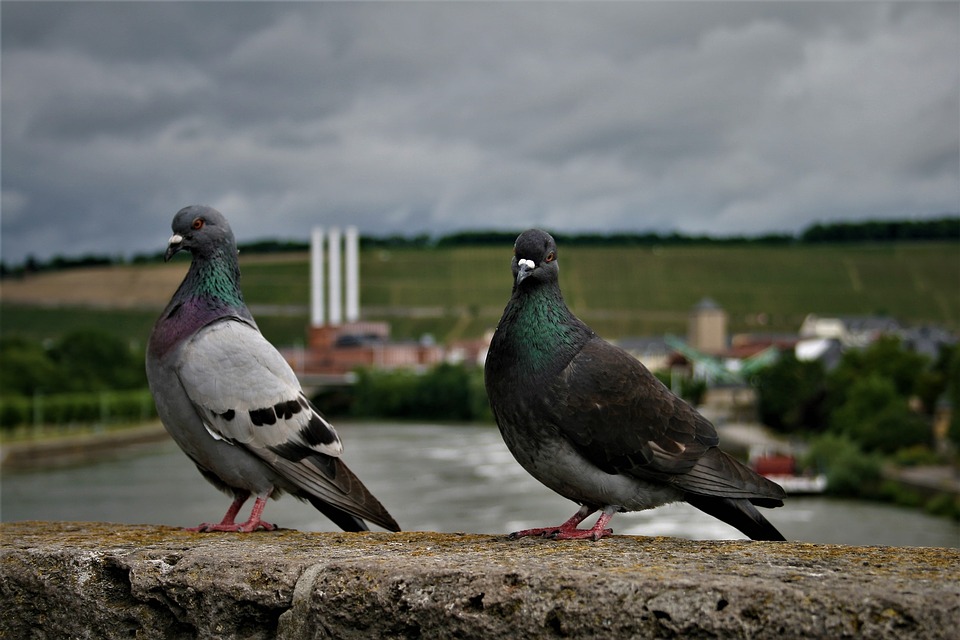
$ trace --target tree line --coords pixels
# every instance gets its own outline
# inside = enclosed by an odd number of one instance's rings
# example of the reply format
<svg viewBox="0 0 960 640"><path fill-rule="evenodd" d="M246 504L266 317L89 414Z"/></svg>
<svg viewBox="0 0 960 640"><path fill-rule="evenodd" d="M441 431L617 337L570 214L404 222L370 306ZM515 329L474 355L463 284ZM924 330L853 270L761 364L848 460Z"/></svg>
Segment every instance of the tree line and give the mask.
<svg viewBox="0 0 960 640"><path fill-rule="evenodd" d="M556 240L565 246L647 246L712 244L717 245L771 245L911 241L960 241L960 215L945 215L936 218L919 220L872 220L856 222L814 223L799 234L775 233L719 236L698 234L644 232L576 233L555 233ZM445 248L471 246L510 246L522 229L512 230L470 230L435 236L427 234L403 235L364 235L360 237L361 248ZM25 274L74 268L130 263L135 264L162 262L163 252L159 252L138 254L128 260L121 256L87 254L79 257L56 256L45 261L30 256L22 264L12 265L0 260L0 277L21 276ZM307 241L265 239L238 245L242 253L268 253L301 252L310 249Z"/></svg>

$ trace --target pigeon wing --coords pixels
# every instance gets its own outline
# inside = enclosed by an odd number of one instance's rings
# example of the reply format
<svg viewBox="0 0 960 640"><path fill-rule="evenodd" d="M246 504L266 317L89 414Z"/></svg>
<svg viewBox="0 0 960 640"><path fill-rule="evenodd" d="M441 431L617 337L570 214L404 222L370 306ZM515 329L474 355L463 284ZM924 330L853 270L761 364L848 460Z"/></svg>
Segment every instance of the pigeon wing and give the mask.
<svg viewBox="0 0 960 640"><path fill-rule="evenodd" d="M290 366L258 330L241 318L226 318L206 326L184 345L177 373L183 386L212 437L248 447L269 462L275 456L297 461L316 453L338 456L342 453L342 446L336 431L305 397L298 381Z"/></svg>
<svg viewBox="0 0 960 640"><path fill-rule="evenodd" d="M178 373L182 383L211 436L244 447L262 459L285 478L309 494L308 498L324 512L323 502L394 531L400 530L394 519L339 458L343 448L335 430L306 398L293 371L281 355L256 329L241 318L226 318L203 328L185 346Z"/></svg>
<svg viewBox="0 0 960 640"><path fill-rule="evenodd" d="M606 472L629 474L642 479L665 481L694 494L746 498L765 506L777 506L785 494L780 486L759 475L718 448L719 438L714 426L689 405L670 391L638 361L624 351L598 338L592 338L556 379L554 391L568 401L555 404L555 420L560 430L588 459Z"/></svg>
<svg viewBox="0 0 960 640"><path fill-rule="evenodd" d="M619 348L595 337L590 339L553 382L552 396L560 400L549 407L557 427L590 461L609 473L627 473L645 478L663 480L691 471L708 449L718 444L719 438L713 425L671 392L637 360Z"/></svg>

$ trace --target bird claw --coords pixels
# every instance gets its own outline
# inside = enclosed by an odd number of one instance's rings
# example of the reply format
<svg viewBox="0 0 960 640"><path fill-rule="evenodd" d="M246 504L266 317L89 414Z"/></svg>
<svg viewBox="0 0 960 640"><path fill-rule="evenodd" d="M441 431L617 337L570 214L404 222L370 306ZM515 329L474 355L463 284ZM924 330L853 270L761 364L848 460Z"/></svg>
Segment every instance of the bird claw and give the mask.
<svg viewBox="0 0 960 640"><path fill-rule="evenodd" d="M599 530L593 529L585 530L577 529L559 530L549 537L555 540L580 539L589 539L597 541L605 537L612 536L613 530L609 528Z"/></svg>
<svg viewBox="0 0 960 640"><path fill-rule="evenodd" d="M209 532L233 532L248 533L260 529L267 531L275 531L278 527L274 524L261 520L254 522L247 521L241 524L235 523L219 523L215 524L209 523L203 523L195 527L185 528L185 531L206 533Z"/></svg>
<svg viewBox="0 0 960 640"><path fill-rule="evenodd" d="M274 531L279 528L274 524L259 520L253 523L249 522L245 523L236 531L243 532L251 532L260 529L267 531Z"/></svg>
<svg viewBox="0 0 960 640"><path fill-rule="evenodd" d="M524 537L538 537L556 540L591 539L595 541L605 537L612 536L613 530L609 528L602 529L578 529L575 527L547 527L519 531L509 534L508 539L518 539Z"/></svg>

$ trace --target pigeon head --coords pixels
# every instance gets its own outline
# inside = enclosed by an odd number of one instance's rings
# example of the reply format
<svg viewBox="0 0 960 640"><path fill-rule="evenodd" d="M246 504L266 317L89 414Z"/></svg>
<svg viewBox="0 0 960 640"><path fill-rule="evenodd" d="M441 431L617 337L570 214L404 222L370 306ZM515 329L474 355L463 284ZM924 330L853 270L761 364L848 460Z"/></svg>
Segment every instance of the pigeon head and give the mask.
<svg viewBox="0 0 960 640"><path fill-rule="evenodd" d="M551 282L557 282L558 278L557 246L552 236L547 232L537 229L531 229L522 233L515 242L512 269L515 280L515 287L519 287L525 283L529 286Z"/></svg>
<svg viewBox="0 0 960 640"><path fill-rule="evenodd" d="M181 250L187 250L195 256L208 258L226 249L230 249L235 256L236 250L234 235L225 217L218 210L202 205L193 205L181 209L175 216L171 225L173 233L164 256L165 262Z"/></svg>

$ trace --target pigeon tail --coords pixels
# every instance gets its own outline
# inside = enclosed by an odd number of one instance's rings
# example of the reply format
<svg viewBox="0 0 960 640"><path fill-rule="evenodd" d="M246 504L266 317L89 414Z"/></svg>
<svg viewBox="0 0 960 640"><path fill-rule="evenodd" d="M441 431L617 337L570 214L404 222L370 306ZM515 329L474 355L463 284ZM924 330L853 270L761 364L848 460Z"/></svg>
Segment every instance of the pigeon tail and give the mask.
<svg viewBox="0 0 960 640"><path fill-rule="evenodd" d="M364 520L353 515L343 510L320 499L308 495L307 499L314 507L344 531L353 532L369 531L369 527Z"/></svg>
<svg viewBox="0 0 960 640"><path fill-rule="evenodd" d="M280 457L271 465L299 488L293 494L308 501L339 525L341 520L354 530L366 530L365 519L392 532L400 531L400 527L391 515L339 458L318 454L297 462Z"/></svg>
<svg viewBox="0 0 960 640"><path fill-rule="evenodd" d="M785 541L785 537L760 513L748 499L707 496L688 493L684 498L687 503L716 518L736 528L752 540Z"/></svg>

